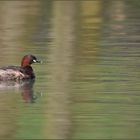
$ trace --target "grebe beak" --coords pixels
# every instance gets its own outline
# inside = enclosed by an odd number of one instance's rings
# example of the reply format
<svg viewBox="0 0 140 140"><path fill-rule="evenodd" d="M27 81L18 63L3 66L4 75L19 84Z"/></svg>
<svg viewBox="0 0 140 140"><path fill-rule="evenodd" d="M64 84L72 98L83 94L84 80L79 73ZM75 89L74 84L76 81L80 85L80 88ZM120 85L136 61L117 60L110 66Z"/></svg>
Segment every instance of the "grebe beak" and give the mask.
<svg viewBox="0 0 140 140"><path fill-rule="evenodd" d="M43 62L39 60L35 60L34 58L33 62L36 63L41 63Z"/></svg>

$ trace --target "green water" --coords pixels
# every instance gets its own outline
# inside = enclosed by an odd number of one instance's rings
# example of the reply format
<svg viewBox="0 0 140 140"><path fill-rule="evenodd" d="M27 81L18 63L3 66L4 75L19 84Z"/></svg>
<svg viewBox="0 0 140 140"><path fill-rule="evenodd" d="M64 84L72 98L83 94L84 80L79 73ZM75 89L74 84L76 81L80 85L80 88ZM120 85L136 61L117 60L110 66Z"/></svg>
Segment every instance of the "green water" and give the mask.
<svg viewBox="0 0 140 140"><path fill-rule="evenodd" d="M1 1L0 4L0 66L15 65L20 65L21 58L27 54L33 54L38 58L42 60L42 64L32 65L36 75L35 83L22 85L14 82L14 86L9 83L0 83L0 138L17 139L107 139L140 139L140 87L140 70L139 72L140 61L139 57L140 51L140 37L139 39L140 21L140 4L139 0L127 1L118 0L116 1L112 0L108 1L100 0L88 1L41 1L36 0L32 1Z"/></svg>

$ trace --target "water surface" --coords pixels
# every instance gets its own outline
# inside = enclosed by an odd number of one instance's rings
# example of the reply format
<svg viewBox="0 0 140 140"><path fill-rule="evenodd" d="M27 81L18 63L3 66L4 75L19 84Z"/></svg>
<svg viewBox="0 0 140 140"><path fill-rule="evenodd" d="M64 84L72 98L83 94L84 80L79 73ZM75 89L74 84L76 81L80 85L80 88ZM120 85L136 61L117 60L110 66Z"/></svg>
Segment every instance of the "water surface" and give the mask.
<svg viewBox="0 0 140 140"><path fill-rule="evenodd" d="M127 1L118 0L116 1L106 1L100 0L74 2L76 1L35 1L0 1L0 60L0 66L15 65L20 65L21 57L27 54L33 54L38 58L42 60L42 64L33 65L36 75L36 80L32 81L17 83L0 83L0 138L19 139L43 138L56 139L128 139L140 139L140 122L140 89L139 85L140 81L140 74L139 70L140 62L139 56L140 52L140 40L139 36L140 22L140 18L139 14L140 4L139 0Z"/></svg>

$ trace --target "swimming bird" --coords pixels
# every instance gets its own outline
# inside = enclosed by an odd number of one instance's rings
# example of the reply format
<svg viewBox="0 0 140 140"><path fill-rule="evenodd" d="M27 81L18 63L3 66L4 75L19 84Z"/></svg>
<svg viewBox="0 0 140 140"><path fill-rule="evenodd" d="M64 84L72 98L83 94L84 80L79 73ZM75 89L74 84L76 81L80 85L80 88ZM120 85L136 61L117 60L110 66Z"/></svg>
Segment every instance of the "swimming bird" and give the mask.
<svg viewBox="0 0 140 140"><path fill-rule="evenodd" d="M40 63L40 61L33 55L26 55L22 58L21 65L22 66L9 66L0 68L0 81L6 81L13 80L17 81L19 80L34 79L35 77L35 75L32 66L31 68L31 64L36 63Z"/></svg>

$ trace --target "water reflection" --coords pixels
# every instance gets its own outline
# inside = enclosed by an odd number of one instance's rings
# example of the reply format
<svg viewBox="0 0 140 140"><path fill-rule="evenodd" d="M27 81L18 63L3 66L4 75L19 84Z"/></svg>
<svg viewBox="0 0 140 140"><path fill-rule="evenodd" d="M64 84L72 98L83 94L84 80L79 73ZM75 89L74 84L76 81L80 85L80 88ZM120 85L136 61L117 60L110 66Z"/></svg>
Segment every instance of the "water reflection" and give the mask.
<svg viewBox="0 0 140 140"><path fill-rule="evenodd" d="M38 97L34 94L34 90L33 88L35 81L36 80L23 80L21 81L0 81L0 91L3 90L3 91L6 90L4 91L15 90L19 90L21 93L22 99L27 103L35 103L35 101L37 98Z"/></svg>
<svg viewBox="0 0 140 140"><path fill-rule="evenodd" d="M129 139L140 139L140 108L140 85L140 73L139 69L140 61L139 57L140 51L140 31L139 33L140 25L140 0L126 1L119 0L115 1L98 1L100 0L88 1L42 1L35 0L33 1L0 1L0 66L11 64L19 63L19 59L25 54L29 53L41 56L43 60L47 58L48 62L41 65L34 66L37 77L36 81L28 81L21 83L0 83L0 128L0 138L27 139L40 139L44 138L53 139ZM41 96L35 93L36 90L43 92L43 98L37 98ZM45 93L47 93L47 97L44 98Z"/></svg>
<svg viewBox="0 0 140 140"><path fill-rule="evenodd" d="M27 80L29 81L25 81L22 83L20 89L21 87L21 94L22 96L25 101L26 102L30 103L34 103L36 99L37 98L34 94L33 86L35 81L33 80Z"/></svg>

